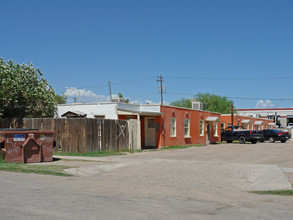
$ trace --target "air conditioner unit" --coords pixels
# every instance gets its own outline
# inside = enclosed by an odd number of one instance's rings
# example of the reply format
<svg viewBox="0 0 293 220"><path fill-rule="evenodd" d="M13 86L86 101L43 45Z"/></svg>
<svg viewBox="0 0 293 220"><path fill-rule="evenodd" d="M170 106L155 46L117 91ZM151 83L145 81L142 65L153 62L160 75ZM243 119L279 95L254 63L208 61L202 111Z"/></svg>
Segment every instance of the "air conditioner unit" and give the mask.
<svg viewBox="0 0 293 220"><path fill-rule="evenodd" d="M203 103L199 102L192 102L192 109L197 110L203 110Z"/></svg>
<svg viewBox="0 0 293 220"><path fill-rule="evenodd" d="M125 103L125 99L123 98L112 98L112 102L119 103Z"/></svg>

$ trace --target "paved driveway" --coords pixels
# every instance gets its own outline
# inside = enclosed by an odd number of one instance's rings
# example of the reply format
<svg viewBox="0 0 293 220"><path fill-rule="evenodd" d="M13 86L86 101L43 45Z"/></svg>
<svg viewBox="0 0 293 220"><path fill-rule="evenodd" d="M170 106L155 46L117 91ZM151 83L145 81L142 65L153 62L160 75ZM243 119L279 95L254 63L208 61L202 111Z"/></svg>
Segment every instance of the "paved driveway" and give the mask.
<svg viewBox="0 0 293 220"><path fill-rule="evenodd" d="M293 146L290 141L284 144L278 143L272 144L268 143L248 144L243 145L235 144L225 144L176 150L151 151L126 155L101 158L80 158L76 161L68 161L60 160L52 163L59 164L77 165L79 167L67 170L77 176L73 177L62 177L4 172L0 172L0 210L2 219L293 219L293 197L288 197L265 195L259 195L247 192L251 190L284 189L291 188L291 182L293 175Z"/></svg>

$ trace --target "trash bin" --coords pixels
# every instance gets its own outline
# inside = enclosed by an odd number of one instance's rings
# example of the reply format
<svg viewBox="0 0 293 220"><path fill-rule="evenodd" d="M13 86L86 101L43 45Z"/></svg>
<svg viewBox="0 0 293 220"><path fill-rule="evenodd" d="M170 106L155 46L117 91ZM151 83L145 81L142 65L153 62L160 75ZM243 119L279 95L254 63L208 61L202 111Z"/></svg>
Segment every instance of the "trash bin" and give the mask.
<svg viewBox="0 0 293 220"><path fill-rule="evenodd" d="M22 163L32 163L44 161L48 162L49 161L53 161L53 145L54 131L39 130L33 129L0 129L0 141L1 151L5 153L5 159L7 162Z"/></svg>

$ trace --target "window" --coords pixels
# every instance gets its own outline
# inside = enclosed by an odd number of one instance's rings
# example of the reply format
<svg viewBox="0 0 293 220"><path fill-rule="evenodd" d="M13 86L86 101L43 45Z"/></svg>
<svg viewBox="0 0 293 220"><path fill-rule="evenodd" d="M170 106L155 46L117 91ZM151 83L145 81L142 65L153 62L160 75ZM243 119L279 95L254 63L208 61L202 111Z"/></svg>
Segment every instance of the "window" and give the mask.
<svg viewBox="0 0 293 220"><path fill-rule="evenodd" d="M202 120L200 120L200 136L204 136L204 121Z"/></svg>
<svg viewBox="0 0 293 220"><path fill-rule="evenodd" d="M155 128L155 119L148 119L148 128Z"/></svg>
<svg viewBox="0 0 293 220"><path fill-rule="evenodd" d="M221 131L224 131L225 129L225 123L221 123Z"/></svg>
<svg viewBox="0 0 293 220"><path fill-rule="evenodd" d="M217 137L218 135L218 124L215 120L214 125L214 136Z"/></svg>
<svg viewBox="0 0 293 220"><path fill-rule="evenodd" d="M172 137L176 137L176 118L172 117L170 119L170 136Z"/></svg>
<svg viewBox="0 0 293 220"><path fill-rule="evenodd" d="M247 123L241 123L241 127L242 125L244 129L249 129L249 124Z"/></svg>
<svg viewBox="0 0 293 220"><path fill-rule="evenodd" d="M186 118L184 120L184 133L185 137L190 137L190 119Z"/></svg>

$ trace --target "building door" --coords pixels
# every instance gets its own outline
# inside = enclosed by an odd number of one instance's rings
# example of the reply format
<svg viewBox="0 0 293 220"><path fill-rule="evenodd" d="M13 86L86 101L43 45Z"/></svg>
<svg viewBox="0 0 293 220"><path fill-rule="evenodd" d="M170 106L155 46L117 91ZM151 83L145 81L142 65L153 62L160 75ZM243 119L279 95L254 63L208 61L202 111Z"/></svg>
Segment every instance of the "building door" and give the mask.
<svg viewBox="0 0 293 220"><path fill-rule="evenodd" d="M210 144L211 136L211 124L212 123L208 122L206 124L206 144Z"/></svg>
<svg viewBox="0 0 293 220"><path fill-rule="evenodd" d="M156 128L155 117L145 117L145 147L157 147L156 144Z"/></svg>

